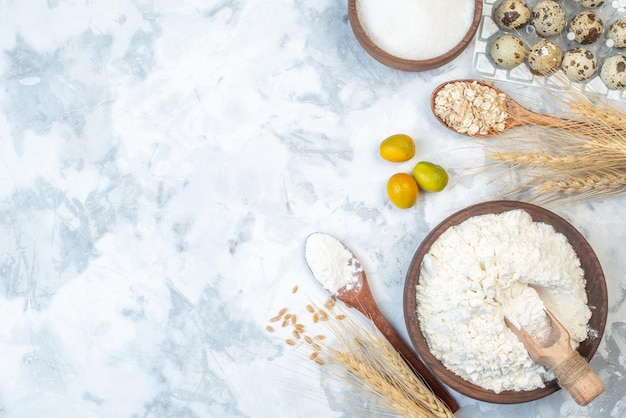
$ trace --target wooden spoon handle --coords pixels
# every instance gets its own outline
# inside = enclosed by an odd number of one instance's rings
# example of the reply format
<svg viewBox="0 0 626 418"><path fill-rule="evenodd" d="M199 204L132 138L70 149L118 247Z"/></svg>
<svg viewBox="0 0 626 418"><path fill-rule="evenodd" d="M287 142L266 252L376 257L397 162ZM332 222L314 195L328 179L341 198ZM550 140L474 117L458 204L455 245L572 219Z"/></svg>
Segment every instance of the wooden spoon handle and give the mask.
<svg viewBox="0 0 626 418"><path fill-rule="evenodd" d="M508 97L507 102L508 111L512 120L509 121L509 127L529 125L529 124L543 126L557 126L564 125L568 122L566 120L543 114L538 113L530 110L521 105L512 99Z"/></svg>
<svg viewBox="0 0 626 418"><path fill-rule="evenodd" d="M577 132L604 129L600 126L584 121L570 120L553 117L548 115L534 114L535 115L526 120L528 123L540 126L550 127Z"/></svg>
<svg viewBox="0 0 626 418"><path fill-rule="evenodd" d="M379 310L377 313L368 312L364 314L370 317L375 325L407 363L418 375L430 389L448 408L453 413L460 409L458 404L446 389L397 333L391 325L385 318Z"/></svg>
<svg viewBox="0 0 626 418"><path fill-rule="evenodd" d="M578 352L572 350L571 355L560 364L553 368L560 386L568 391L576 402L582 406L586 405L599 396L604 390L604 385L602 381L593 371L585 359L580 356Z"/></svg>
<svg viewBox="0 0 626 418"><path fill-rule="evenodd" d="M558 384L570 393L573 399L580 405L586 405L599 396L604 390L604 384L591 368L586 360L577 351L573 350L570 344L570 337L568 332L550 310L546 309L546 313L551 321L552 329L551 338L557 338L550 345L542 346L535 341L522 329L518 329L505 318L505 323L522 342L533 360L546 366L554 371Z"/></svg>
<svg viewBox="0 0 626 418"><path fill-rule="evenodd" d="M509 111L511 115L511 119L508 123L509 129L516 126L533 125L548 127L552 127L572 131L588 131L593 130L606 129L599 125L584 121L564 119L532 111L520 105L511 99L507 101Z"/></svg>

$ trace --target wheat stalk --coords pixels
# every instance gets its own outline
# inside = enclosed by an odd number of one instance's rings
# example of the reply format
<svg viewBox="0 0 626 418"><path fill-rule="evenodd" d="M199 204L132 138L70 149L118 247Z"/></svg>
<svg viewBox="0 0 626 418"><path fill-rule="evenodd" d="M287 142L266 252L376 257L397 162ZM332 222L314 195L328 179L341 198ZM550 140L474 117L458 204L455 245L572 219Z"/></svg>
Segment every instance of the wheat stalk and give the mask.
<svg viewBox="0 0 626 418"><path fill-rule="evenodd" d="M383 376L369 365L360 361L351 354L340 352L334 353L334 361L349 372L354 379L357 387L365 385L384 401L394 413L406 418L439 417L452 416L445 414L439 414L443 411L430 410L428 405L424 405L407 395L407 388L403 388L402 382L394 379L390 376Z"/></svg>
<svg viewBox="0 0 626 418"><path fill-rule="evenodd" d="M589 156L585 153L560 154L546 153L522 153L510 151L501 151L499 152L495 152L490 155L490 158L495 161L518 166L541 167L549 167L560 168L576 166L576 167L580 167L580 161Z"/></svg>
<svg viewBox="0 0 626 418"><path fill-rule="evenodd" d="M418 378L413 370L409 368L405 362L395 349L387 341L377 337L373 342L382 353L386 361L393 370L397 370L394 381L397 386L403 388L403 392L415 394L418 398L418 402L426 408L434 416L438 416L449 417L453 416L449 409L444 405L440 399L435 396L419 377Z"/></svg>
<svg viewBox="0 0 626 418"><path fill-rule="evenodd" d="M595 121L610 129L621 130L626 130L626 120L623 115L623 110L618 105L590 97L579 92L577 93L571 93L569 98L566 100L566 104L572 115L581 117L584 119Z"/></svg>
<svg viewBox="0 0 626 418"><path fill-rule="evenodd" d="M535 187L542 192L549 192L558 191L565 194L592 193L596 190L605 190L607 193L612 192L623 192L626 188L626 172L617 172L605 171L607 172L585 174L584 176L567 176L557 179L548 179Z"/></svg>
<svg viewBox="0 0 626 418"><path fill-rule="evenodd" d="M337 368L340 376L342 371L346 371L350 377L350 383L360 390L370 390L385 404L388 409L401 416L411 418L450 417L454 416L439 398L435 396L425 384L406 363L398 353L375 327L364 326L348 319L329 324L337 338L338 346L326 346L325 367L330 368Z"/></svg>
<svg viewBox="0 0 626 418"><path fill-rule="evenodd" d="M272 325L266 327L267 331L279 335L287 331L289 336L283 341L296 350L305 348L305 352L297 351L306 361L313 361L344 387L349 386L358 394L364 394L367 398L366 406L351 397L342 405L349 414L359 413L363 417L401 416L409 418L454 418L453 414L447 407L429 388L419 375L415 373L372 322L360 315L356 318L335 304L335 299L331 297L321 308L314 303L306 304L306 310L313 322L314 329L322 326L330 330L332 335L311 334L306 325L299 320L308 315L296 315L284 307L269 320Z"/></svg>
<svg viewBox="0 0 626 418"><path fill-rule="evenodd" d="M486 168L513 170L517 179L510 190L502 194L501 198L518 198L539 203L547 203L606 197L626 193L626 113L620 104L574 90L567 94L554 97L553 103L561 108L559 116L570 121L556 123L549 127L530 126L525 129L511 130L494 138L481 140L485 146L489 163Z"/></svg>

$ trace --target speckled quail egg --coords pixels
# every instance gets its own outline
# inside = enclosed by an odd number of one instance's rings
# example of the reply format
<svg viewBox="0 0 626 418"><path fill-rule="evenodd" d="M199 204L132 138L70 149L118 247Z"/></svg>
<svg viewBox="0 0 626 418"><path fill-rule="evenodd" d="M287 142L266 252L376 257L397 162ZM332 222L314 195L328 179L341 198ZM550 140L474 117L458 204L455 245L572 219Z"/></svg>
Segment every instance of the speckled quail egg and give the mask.
<svg viewBox="0 0 626 418"><path fill-rule="evenodd" d="M590 79L596 73L598 64L598 59L592 51L586 48L579 47L568 50L564 54L562 64L561 66L569 80L578 82Z"/></svg>
<svg viewBox="0 0 626 418"><path fill-rule="evenodd" d="M532 10L532 23L538 35L542 37L548 37L556 35L562 32L566 25L567 20L565 11L556 1L550 0L543 0L535 5Z"/></svg>
<svg viewBox="0 0 626 418"><path fill-rule="evenodd" d="M512 69L522 63L526 56L527 50L523 41L517 36L505 34L497 37L491 44L489 52L492 59L497 66L508 69Z"/></svg>
<svg viewBox="0 0 626 418"><path fill-rule="evenodd" d="M620 49L626 48L626 18L622 18L610 24L607 34L608 39L613 40L613 47Z"/></svg>
<svg viewBox="0 0 626 418"><path fill-rule="evenodd" d="M605 59L601 67L600 76L605 85L610 89L620 89L626 87L626 57L619 55L614 55Z"/></svg>
<svg viewBox="0 0 626 418"><path fill-rule="evenodd" d="M588 8L597 8L603 5L606 2L603 0L580 0L580 3L583 7Z"/></svg>
<svg viewBox="0 0 626 418"><path fill-rule="evenodd" d="M552 41L551 40L541 39L532 46L531 47L528 54L528 65L531 71L532 72L538 75L549 75L558 69L562 63L563 53L559 45Z"/></svg>
<svg viewBox="0 0 626 418"><path fill-rule="evenodd" d="M569 32L577 43L583 45L588 45L598 41L604 30L604 25L599 15L592 11L581 11L572 18L569 24Z"/></svg>
<svg viewBox="0 0 626 418"><path fill-rule="evenodd" d="M495 10L494 18L498 27L504 30L508 29L513 30L518 29L526 24L530 21L531 11L527 4L522 0L504 0Z"/></svg>

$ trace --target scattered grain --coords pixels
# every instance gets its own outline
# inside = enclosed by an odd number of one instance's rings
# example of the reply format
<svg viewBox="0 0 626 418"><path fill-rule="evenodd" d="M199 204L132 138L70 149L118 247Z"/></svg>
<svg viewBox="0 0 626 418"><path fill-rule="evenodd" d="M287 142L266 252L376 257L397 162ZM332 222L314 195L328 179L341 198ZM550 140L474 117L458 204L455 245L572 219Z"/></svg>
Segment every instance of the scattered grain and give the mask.
<svg viewBox="0 0 626 418"><path fill-rule="evenodd" d="M286 339L285 342L289 345L293 346L297 344L296 343L295 341L290 339Z"/></svg>
<svg viewBox="0 0 626 418"><path fill-rule="evenodd" d="M314 311L313 305L312 307L309 303L307 306L306 304L306 309L311 313L315 312Z"/></svg>
<svg viewBox="0 0 626 418"><path fill-rule="evenodd" d="M292 294L295 294L298 290L298 285L295 285L292 289Z"/></svg>
<svg viewBox="0 0 626 418"><path fill-rule="evenodd" d="M319 319L322 321L327 321L328 319L328 315L325 311L321 310L319 312Z"/></svg>
<svg viewBox="0 0 626 418"><path fill-rule="evenodd" d="M287 308L282 308L278 313L278 314L270 319L271 322L275 322L280 320L287 311Z"/></svg>
<svg viewBox="0 0 626 418"><path fill-rule="evenodd" d="M266 330L270 332L275 332L275 330L272 326L268 325L267 327L266 325Z"/></svg>

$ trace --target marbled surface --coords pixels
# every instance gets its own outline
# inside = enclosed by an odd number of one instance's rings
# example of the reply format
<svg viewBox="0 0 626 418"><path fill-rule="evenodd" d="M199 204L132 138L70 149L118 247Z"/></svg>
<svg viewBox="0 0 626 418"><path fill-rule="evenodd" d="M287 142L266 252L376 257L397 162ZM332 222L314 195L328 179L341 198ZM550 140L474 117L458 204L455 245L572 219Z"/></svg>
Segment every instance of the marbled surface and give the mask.
<svg viewBox="0 0 626 418"><path fill-rule="evenodd" d="M470 50L439 70L407 74L377 64L357 45L347 20L347 2L328 0L167 0L2 0L0 28L0 417L317 417L345 416L319 370L304 363L282 340L264 330L269 320L283 306L296 306L308 298L325 298L325 293L311 276L304 259L304 239L313 231L326 231L345 241L361 258L376 298L388 319L405 334L401 301L404 277L413 252L430 229L455 210L494 197L493 185L470 170L484 158L481 147L438 126L427 108L431 89L445 80L472 76ZM519 405L491 405L460 396L458 417L626 417L626 314L625 196L554 207L554 211L574 224L591 243L605 271L609 293L609 314L605 336L591 364L606 384L606 392L588 407L578 407L564 391L535 402ZM448 167L451 185L440 194L424 194L413 209L401 211L387 203L384 183L393 172L410 170L415 161L394 165L378 158L378 144L382 138L399 131L416 137L419 157Z"/></svg>

